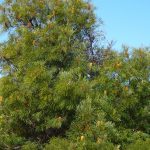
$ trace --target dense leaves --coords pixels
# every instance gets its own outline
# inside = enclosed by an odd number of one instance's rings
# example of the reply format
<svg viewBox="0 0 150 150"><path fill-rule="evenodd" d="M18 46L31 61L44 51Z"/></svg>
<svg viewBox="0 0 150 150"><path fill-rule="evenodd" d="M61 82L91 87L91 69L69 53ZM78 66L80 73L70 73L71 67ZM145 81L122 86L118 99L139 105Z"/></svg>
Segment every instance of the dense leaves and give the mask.
<svg viewBox="0 0 150 150"><path fill-rule="evenodd" d="M38 1L32 0L5 0L0 9L1 13L0 18L0 22L3 32L9 32L9 36L8 41L0 44L0 61L2 70L1 72L3 76L0 80L0 149L21 149L25 150L32 149L43 149L47 150L52 149L73 150L71 149L83 150L85 149L90 150L94 149L101 150L138 149L141 145L145 150L149 148L150 130L149 121L150 105L150 50L145 48L133 49L130 53L127 47L120 53L114 51L109 48L102 48L98 46L96 27L96 18L93 12L93 6L88 2L81 0L42 0ZM104 36L101 35L100 40Z"/></svg>

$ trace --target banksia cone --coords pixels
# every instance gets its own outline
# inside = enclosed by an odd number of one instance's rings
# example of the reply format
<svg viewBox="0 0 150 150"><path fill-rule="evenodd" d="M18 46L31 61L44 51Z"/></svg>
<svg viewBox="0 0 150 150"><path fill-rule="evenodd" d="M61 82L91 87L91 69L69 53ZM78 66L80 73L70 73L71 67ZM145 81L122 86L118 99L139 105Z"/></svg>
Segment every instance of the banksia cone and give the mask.
<svg viewBox="0 0 150 150"><path fill-rule="evenodd" d="M0 105L2 102L3 98L4 97L0 96Z"/></svg>
<svg viewBox="0 0 150 150"><path fill-rule="evenodd" d="M101 144L102 143L102 139L101 138L97 138L97 144Z"/></svg>
<svg viewBox="0 0 150 150"><path fill-rule="evenodd" d="M126 91L130 90L129 89L128 86L125 86L124 89Z"/></svg>
<svg viewBox="0 0 150 150"><path fill-rule="evenodd" d="M117 62L115 65L115 68L119 68L123 65L122 64L121 62Z"/></svg>
<svg viewBox="0 0 150 150"><path fill-rule="evenodd" d="M81 136L80 139L82 141L84 141L85 137L83 136Z"/></svg>
<svg viewBox="0 0 150 150"><path fill-rule="evenodd" d="M30 28L32 27L32 24L29 22L28 21L27 27Z"/></svg>

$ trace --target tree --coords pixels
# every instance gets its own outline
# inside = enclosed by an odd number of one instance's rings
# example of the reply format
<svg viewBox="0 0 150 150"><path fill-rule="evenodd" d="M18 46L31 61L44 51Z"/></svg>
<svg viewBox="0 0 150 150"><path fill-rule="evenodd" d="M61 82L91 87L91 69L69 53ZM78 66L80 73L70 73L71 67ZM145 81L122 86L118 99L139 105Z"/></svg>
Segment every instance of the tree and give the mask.
<svg viewBox="0 0 150 150"><path fill-rule="evenodd" d="M45 0L36 1L22 0L6 0L1 6L1 20L0 22L4 31L11 31L7 42L2 44L0 52L0 58L2 65L2 73L6 75L2 79L2 95L3 99L2 106L2 112L4 116L3 124L7 125L5 133L2 138L3 140L2 146L6 145L12 147L18 143L13 141L15 140L21 145L20 141L33 140L41 143L46 142L50 138L56 136L60 136L64 137L71 123L74 119L77 107L82 100L85 99L86 95L90 89L89 81L87 79L87 74L89 54L93 54L93 44L95 39L94 30L96 21L92 6L90 3L79 0L53 0L49 1ZM8 133L11 140L8 142L6 137Z"/></svg>
<svg viewBox="0 0 150 150"><path fill-rule="evenodd" d="M96 19L93 10L93 6L88 2L81 0L42 0L38 1L32 0L5 0L1 7L1 24L4 32L9 30L9 36L8 41L0 45L0 60L3 76L0 80L1 87L0 96L0 149L21 149L25 150L32 149L44 149L81 150L85 149L89 150L102 149L110 150L129 149L138 147L140 144L149 143L149 115L150 71L150 56L149 49L136 49L129 53L127 48L125 47L123 52L119 53L111 50L111 45L104 49L98 47L96 28Z"/></svg>

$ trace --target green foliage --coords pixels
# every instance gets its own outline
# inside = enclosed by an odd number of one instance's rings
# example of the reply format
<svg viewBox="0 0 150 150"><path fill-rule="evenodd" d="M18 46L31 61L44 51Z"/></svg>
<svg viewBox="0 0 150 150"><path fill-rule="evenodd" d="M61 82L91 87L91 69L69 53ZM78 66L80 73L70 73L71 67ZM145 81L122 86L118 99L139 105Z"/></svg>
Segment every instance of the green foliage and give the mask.
<svg viewBox="0 0 150 150"><path fill-rule="evenodd" d="M35 143L31 142L27 142L20 148L23 150L38 150L39 148L39 146Z"/></svg>
<svg viewBox="0 0 150 150"><path fill-rule="evenodd" d="M5 0L1 7L0 23L3 31L10 31L8 41L0 45L0 60L3 76L0 80L0 149L21 149L25 150L32 149L43 149L47 150L51 149L70 150L101 150L137 149L141 147L146 149L149 147L150 131L149 121L150 105L150 53L149 49L133 49L130 54L125 47L123 52L119 53L108 49L102 50L98 47L96 31L96 20L91 4L82 0L53 0L49 1L45 0L36 1L20 0L16 1L12 0Z"/></svg>
<svg viewBox="0 0 150 150"><path fill-rule="evenodd" d="M115 146L114 148L113 144L109 143L96 143L89 141L85 142L87 141L76 142L78 143L72 143L68 141L65 139L57 138L53 138L55 139L51 139L50 143L45 146L44 150L56 149L57 150L73 150L71 149L78 150L87 150L85 149L92 150L115 150Z"/></svg>
<svg viewBox="0 0 150 150"><path fill-rule="evenodd" d="M50 143L45 146L44 150L48 150L52 149L56 150L54 149L59 150L66 150L77 149L76 144L74 144L64 139L60 138L54 138L50 140Z"/></svg>
<svg viewBox="0 0 150 150"><path fill-rule="evenodd" d="M149 139L145 141L139 140L134 143L130 145L125 149L130 150L149 150L150 144L150 139Z"/></svg>
<svg viewBox="0 0 150 150"><path fill-rule="evenodd" d="M141 130L147 133L149 133L149 125L148 118L150 102L149 96L150 90L149 72L150 72L149 66L150 62L150 55L149 51L144 50L140 49L136 49L138 50L134 50L132 55L130 57L132 58L128 58L124 55L125 51L124 53L117 56L113 59L106 61L105 64L101 70L98 77L96 78L95 85L98 90L98 93L103 92L104 92L104 98L100 94L102 100L101 104L105 112L108 114L107 117L112 120L116 122L119 124L121 123L124 127L131 128L138 130ZM111 109L111 112L107 111Z"/></svg>

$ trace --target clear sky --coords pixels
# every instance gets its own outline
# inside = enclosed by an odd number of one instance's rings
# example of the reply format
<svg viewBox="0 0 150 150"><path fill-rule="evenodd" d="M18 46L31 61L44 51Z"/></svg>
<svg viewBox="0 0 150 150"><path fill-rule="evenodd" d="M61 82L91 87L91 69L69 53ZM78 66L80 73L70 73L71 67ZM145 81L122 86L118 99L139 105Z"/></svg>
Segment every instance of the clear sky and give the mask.
<svg viewBox="0 0 150 150"><path fill-rule="evenodd" d="M96 14L99 18L100 16L104 22L104 27L106 35L106 36L109 40L113 40L116 41L115 48L120 49L122 44L124 44L132 47L149 46L150 46L150 0L92 0L94 3L97 9L96 10Z"/></svg>
<svg viewBox="0 0 150 150"><path fill-rule="evenodd" d="M91 0L94 4L96 7L96 14L99 18L100 16L104 22L104 24L103 28L106 34L107 39L116 41L114 48L119 49L120 49L122 44L124 44L133 47L146 46L150 46L150 0ZM0 41L7 38L4 34L3 36L0 37ZM0 0L1 3L2 0Z"/></svg>

